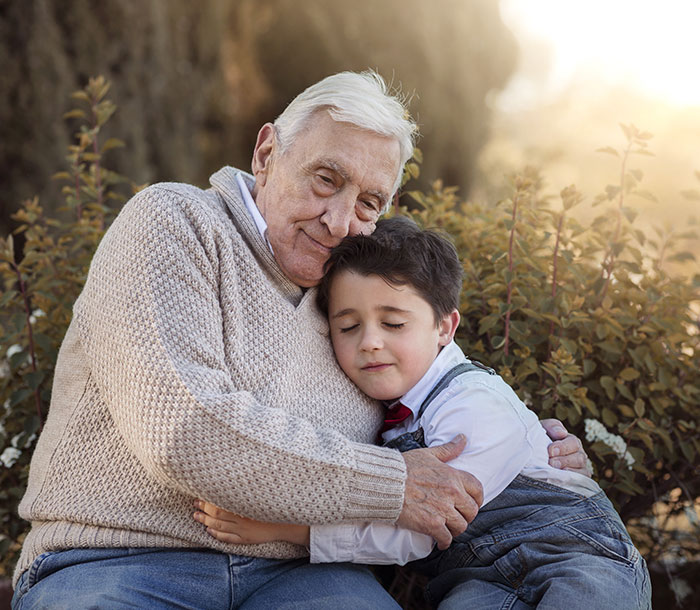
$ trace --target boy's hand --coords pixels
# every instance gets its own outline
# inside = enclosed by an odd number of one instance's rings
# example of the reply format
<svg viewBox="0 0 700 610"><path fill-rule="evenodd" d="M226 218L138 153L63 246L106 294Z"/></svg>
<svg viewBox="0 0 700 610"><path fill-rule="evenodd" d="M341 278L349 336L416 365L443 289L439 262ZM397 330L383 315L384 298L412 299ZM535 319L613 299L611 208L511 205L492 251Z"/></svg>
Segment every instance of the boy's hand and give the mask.
<svg viewBox="0 0 700 610"><path fill-rule="evenodd" d="M204 525L211 536L222 542L230 544L256 544L277 541L284 541L305 546L309 546L309 526L290 524L259 522L224 510L210 503L200 500L195 500L195 507L200 510L194 513L193 518Z"/></svg>
<svg viewBox="0 0 700 610"><path fill-rule="evenodd" d="M549 463L552 467L577 472L586 476L591 477L592 473L589 466L588 456L583 449L581 441L575 436L568 433L561 421L554 419L545 419L540 421L548 436L554 441L548 446L549 459Z"/></svg>
<svg viewBox="0 0 700 610"><path fill-rule="evenodd" d="M413 449L402 454L406 463L407 475L403 508L396 525L432 536L437 542L440 549L447 549L453 537L465 531L468 523L474 519L483 500L483 490L480 482L470 474L450 467L443 463L453 459L461 454L466 444L465 435L460 435L449 443L424 449Z"/></svg>

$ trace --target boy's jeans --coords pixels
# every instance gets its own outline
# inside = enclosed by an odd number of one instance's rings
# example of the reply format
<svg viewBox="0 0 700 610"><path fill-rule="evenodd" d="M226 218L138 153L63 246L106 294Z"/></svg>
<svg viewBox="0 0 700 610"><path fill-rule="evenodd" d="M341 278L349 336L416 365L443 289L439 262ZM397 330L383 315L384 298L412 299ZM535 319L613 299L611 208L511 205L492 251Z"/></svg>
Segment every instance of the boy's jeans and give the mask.
<svg viewBox="0 0 700 610"><path fill-rule="evenodd" d="M195 549L129 548L113 549L77 549L46 553L37 558L30 568L23 573L17 585L12 604L13 610L46 609L58 610L63 609L80 610L90 608L111 609L141 608L152 610L175 609L210 610L247 609L336 609L367 610L382 609L401 610L398 605L381 586L365 566L346 564L309 564L308 559L276 560L240 556Z"/></svg>
<svg viewBox="0 0 700 610"><path fill-rule="evenodd" d="M551 484L520 475L503 492L483 508L464 533L445 551L435 550L428 558L410 564L434 577L428 586L427 597L442 610L470 608L517 609L529 608L566 610L608 608L618 610L651 608L651 590L646 563L632 543L617 513L603 492L588 498Z"/></svg>

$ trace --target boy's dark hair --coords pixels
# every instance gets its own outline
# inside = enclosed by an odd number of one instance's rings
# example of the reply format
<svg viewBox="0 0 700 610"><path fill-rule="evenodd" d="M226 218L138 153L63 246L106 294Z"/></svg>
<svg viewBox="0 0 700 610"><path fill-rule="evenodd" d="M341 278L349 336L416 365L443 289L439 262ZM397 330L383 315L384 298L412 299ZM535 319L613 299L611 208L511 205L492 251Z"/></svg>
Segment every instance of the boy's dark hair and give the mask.
<svg viewBox="0 0 700 610"><path fill-rule="evenodd" d="M374 233L345 238L332 252L324 268L325 274L318 288L317 301L319 307L327 316L330 289L334 276L341 271L349 271L364 275L378 275L392 285L411 285L421 297L429 303L434 312L436 323L454 309L458 309L462 282L463 269L454 245L444 236L432 230L422 230L412 219L398 216L378 221Z"/></svg>

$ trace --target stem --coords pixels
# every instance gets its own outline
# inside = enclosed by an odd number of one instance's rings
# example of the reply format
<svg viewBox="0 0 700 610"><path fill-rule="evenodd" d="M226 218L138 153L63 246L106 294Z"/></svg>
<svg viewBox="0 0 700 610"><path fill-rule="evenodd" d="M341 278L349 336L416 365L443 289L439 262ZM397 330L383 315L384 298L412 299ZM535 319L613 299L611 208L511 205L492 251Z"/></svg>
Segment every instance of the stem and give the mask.
<svg viewBox="0 0 700 610"><path fill-rule="evenodd" d="M656 268L660 273L662 265L664 261L665 255L669 240L669 236L665 238L663 243L659 254L659 258L657 264L656 263Z"/></svg>
<svg viewBox="0 0 700 610"><path fill-rule="evenodd" d="M77 219L79 220L81 216L82 212L82 206L80 200L80 193L79 170L79 163L77 155L75 161L73 165L74 171L75 181L76 207Z"/></svg>
<svg viewBox="0 0 700 610"><path fill-rule="evenodd" d="M102 212L103 194L101 180L101 174L100 157L98 141L99 126L96 109L97 99L95 98L92 103L93 125L93 151L95 155L95 159L94 163L97 199L97 204L100 211L100 229L104 231L104 216Z"/></svg>
<svg viewBox="0 0 700 610"><path fill-rule="evenodd" d="M518 198L516 194L514 198L513 203L512 226L509 240L508 261L509 279L507 287L507 303L508 307L506 312L504 340L504 355L509 355L509 336L511 311L510 307L512 299L512 282L513 260L513 247L517 209Z"/></svg>
<svg viewBox="0 0 700 610"><path fill-rule="evenodd" d="M25 284L19 268L15 263L11 264L17 275L18 281L24 304L30 354L31 358L32 370L36 374L37 368L36 357L31 320L31 308ZM36 409L39 420L39 429L41 432L42 424L41 399L40 400L39 386L37 386L34 391Z"/></svg>
<svg viewBox="0 0 700 610"><path fill-rule="evenodd" d="M564 215L565 215L563 211L558 222L556 238L553 257L552 288L551 294L553 303L556 296L557 286L557 272L558 268L557 259L561 233L563 225ZM548 340L548 361L551 354L551 338L554 333L554 322L550 321L549 335Z"/></svg>
<svg viewBox="0 0 700 610"><path fill-rule="evenodd" d="M599 302L600 307L605 297L612 277L612 273L615 257L613 247L619 237L621 226L622 215L621 211L624 201L624 179L626 171L626 165L632 145L631 140L624 152L621 169L620 182L620 192L617 213L617 220L615 233L609 250L603 262L603 273L607 272L606 281Z"/></svg>

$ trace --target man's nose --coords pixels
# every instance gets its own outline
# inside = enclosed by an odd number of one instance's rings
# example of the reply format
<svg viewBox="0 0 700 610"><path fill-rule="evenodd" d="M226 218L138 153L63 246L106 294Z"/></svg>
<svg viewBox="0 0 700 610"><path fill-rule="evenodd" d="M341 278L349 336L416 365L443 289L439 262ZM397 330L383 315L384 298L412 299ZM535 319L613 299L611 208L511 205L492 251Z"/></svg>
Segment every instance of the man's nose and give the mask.
<svg viewBox="0 0 700 610"><path fill-rule="evenodd" d="M332 236L337 239L341 239L351 233L351 226L355 216L355 200L354 196L334 197L328 201L327 207L321 218L321 222L325 225Z"/></svg>

